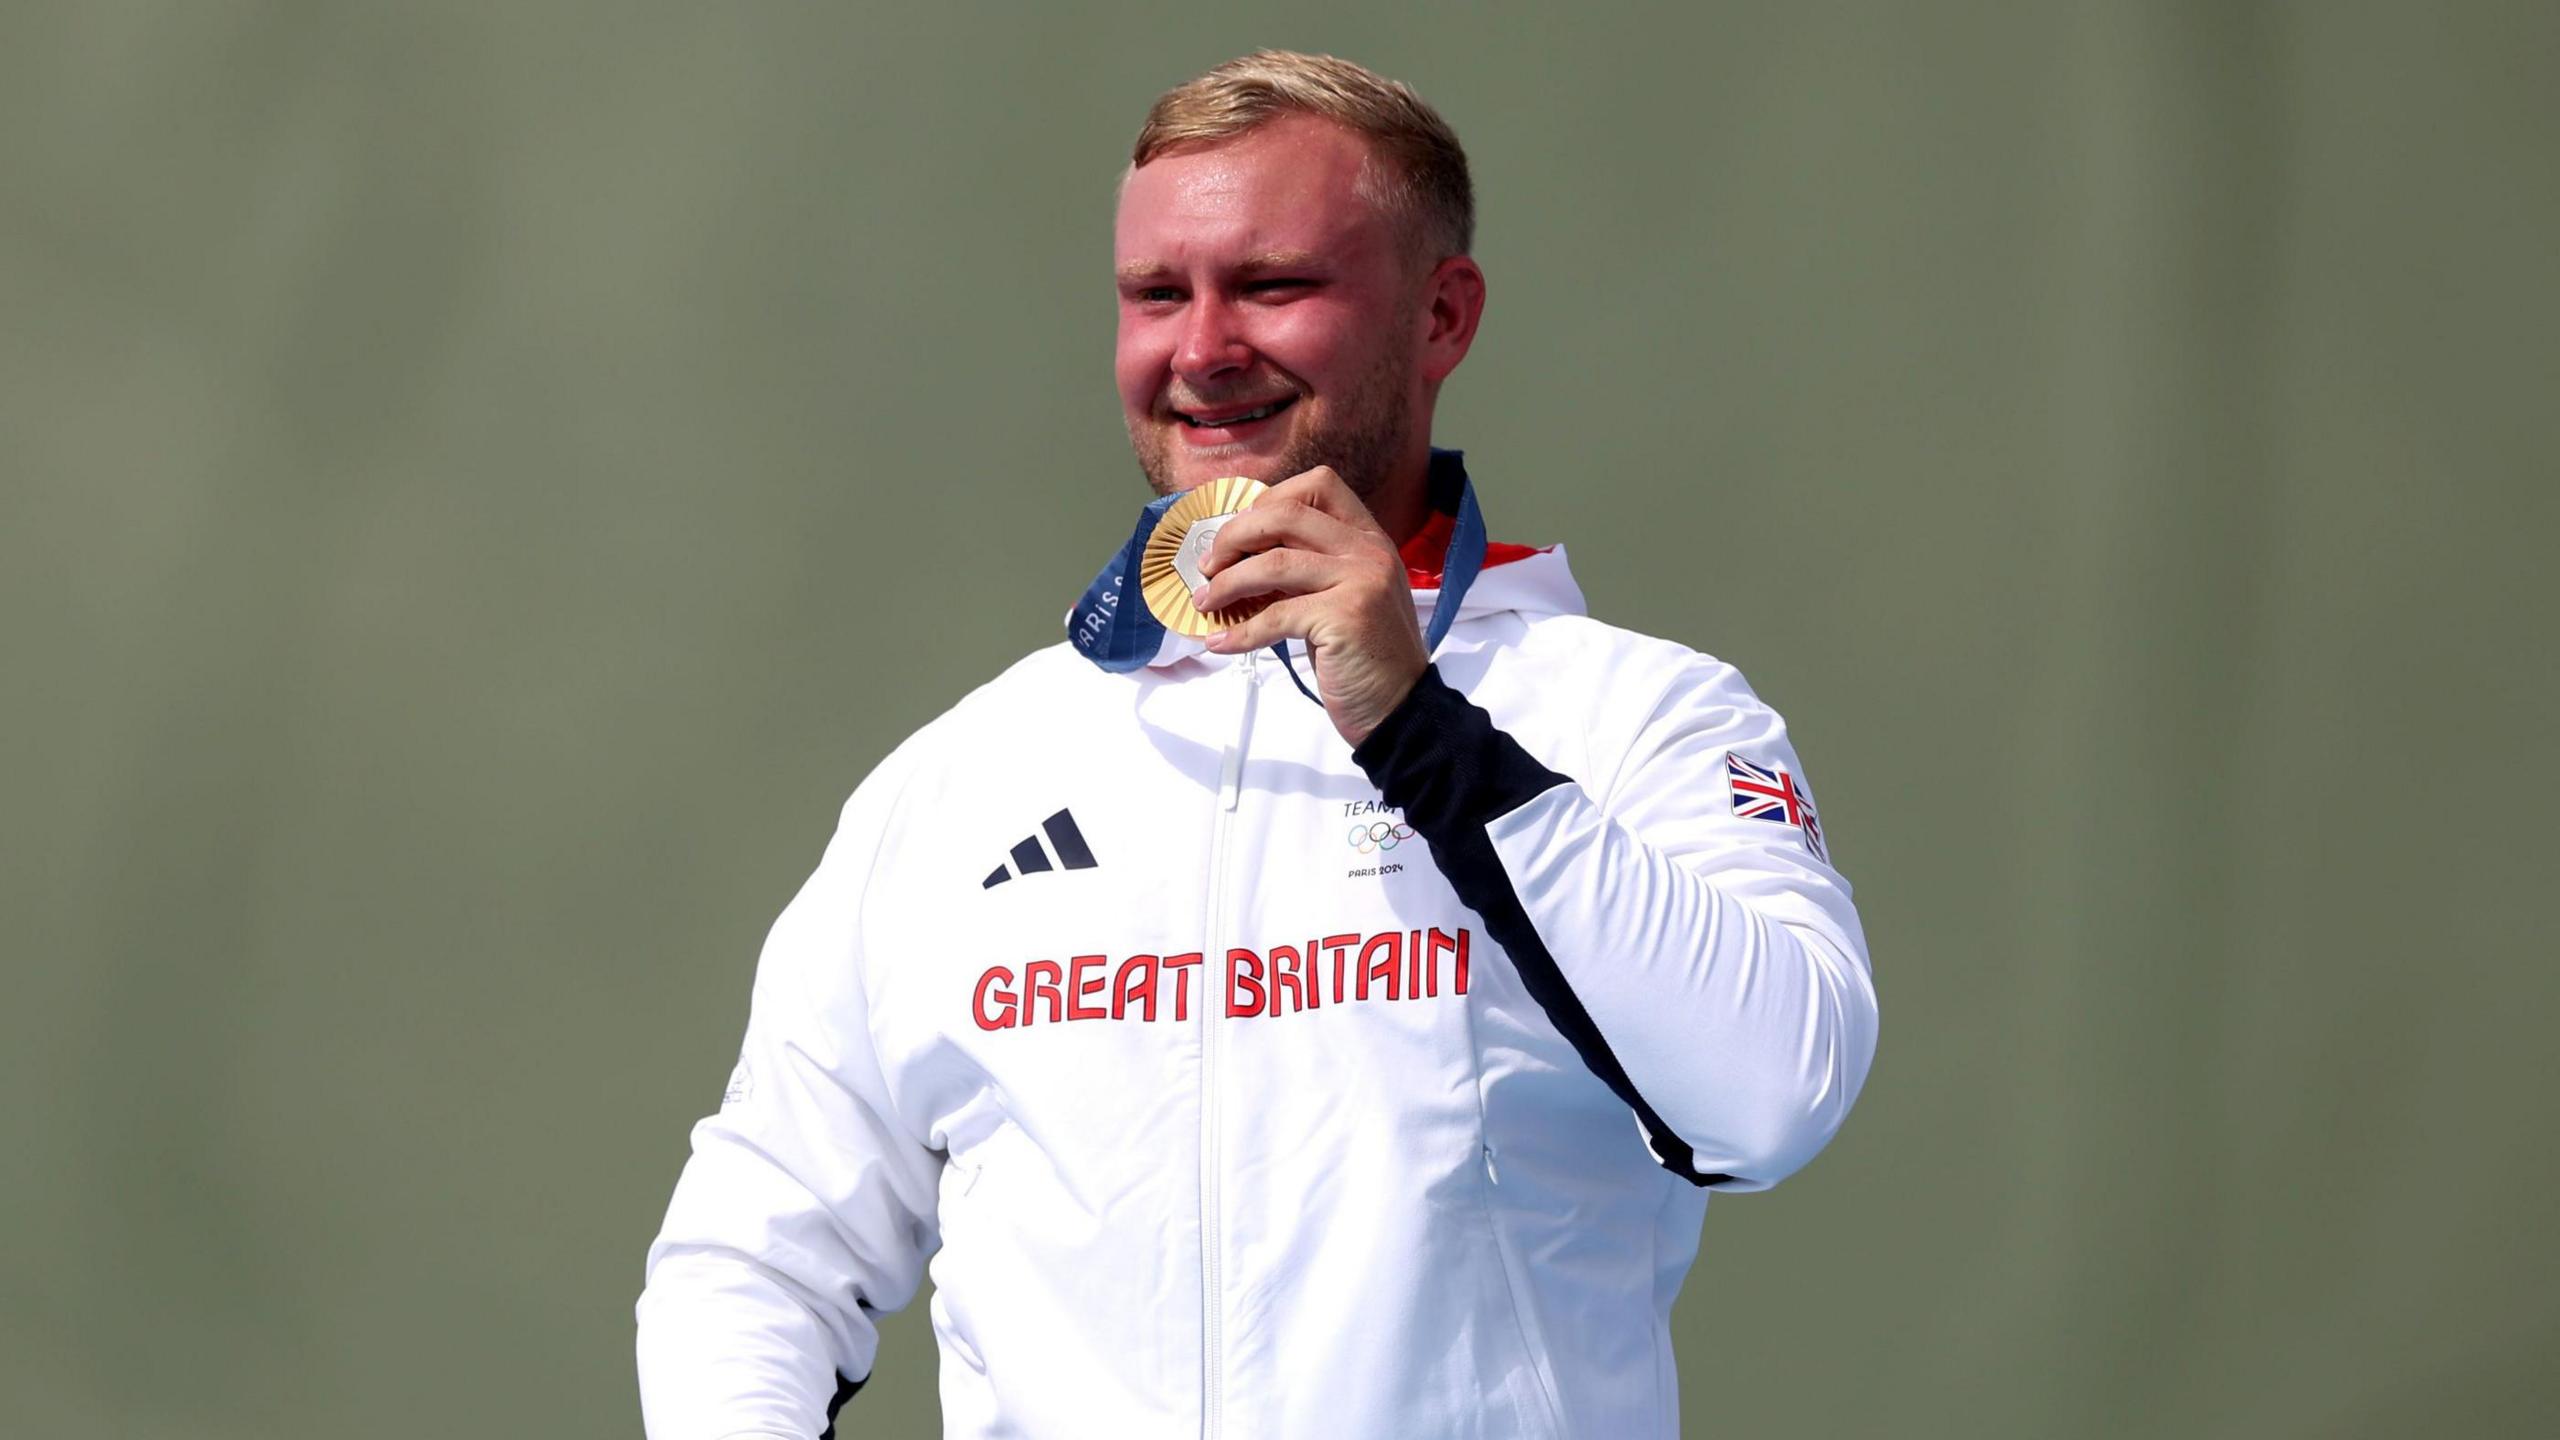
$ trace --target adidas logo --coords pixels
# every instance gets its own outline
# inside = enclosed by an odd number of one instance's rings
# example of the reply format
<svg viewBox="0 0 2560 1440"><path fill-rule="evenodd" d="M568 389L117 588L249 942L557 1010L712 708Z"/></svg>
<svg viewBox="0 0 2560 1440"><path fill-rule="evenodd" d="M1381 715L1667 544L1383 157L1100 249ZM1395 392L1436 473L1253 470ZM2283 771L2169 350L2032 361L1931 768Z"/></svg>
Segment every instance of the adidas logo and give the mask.
<svg viewBox="0 0 2560 1440"><path fill-rule="evenodd" d="M1075 870L1095 868L1097 863L1069 810L1062 809L1046 819L1038 831L1012 846L1007 862L998 866L986 876L981 887L990 889L1017 876L1053 870Z"/></svg>

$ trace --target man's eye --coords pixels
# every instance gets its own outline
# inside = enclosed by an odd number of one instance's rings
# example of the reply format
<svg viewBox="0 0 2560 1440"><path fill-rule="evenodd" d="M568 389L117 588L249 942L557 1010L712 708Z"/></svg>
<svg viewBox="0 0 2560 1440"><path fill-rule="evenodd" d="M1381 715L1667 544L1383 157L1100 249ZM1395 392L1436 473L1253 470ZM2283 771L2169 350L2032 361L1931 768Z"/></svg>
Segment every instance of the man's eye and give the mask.
<svg viewBox="0 0 2560 1440"><path fill-rule="evenodd" d="M1310 288L1314 282L1303 278L1293 277L1280 277L1260 280L1249 283L1245 288L1250 293L1288 293Z"/></svg>
<svg viewBox="0 0 2560 1440"><path fill-rule="evenodd" d="M1172 303L1181 299L1181 293L1176 289L1169 287L1147 287L1136 292L1135 297L1140 303L1155 304Z"/></svg>

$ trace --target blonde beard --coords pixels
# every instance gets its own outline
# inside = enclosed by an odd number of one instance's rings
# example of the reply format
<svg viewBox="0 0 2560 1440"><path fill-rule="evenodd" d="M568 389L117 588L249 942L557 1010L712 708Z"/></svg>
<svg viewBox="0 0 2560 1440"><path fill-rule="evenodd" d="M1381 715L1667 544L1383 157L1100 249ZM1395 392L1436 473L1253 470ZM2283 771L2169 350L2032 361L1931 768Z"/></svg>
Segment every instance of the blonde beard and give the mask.
<svg viewBox="0 0 2560 1440"><path fill-rule="evenodd" d="M1411 415L1400 402L1402 386L1412 362L1404 356L1386 354L1349 392L1355 407L1337 421L1294 439L1278 458L1270 461L1250 460L1202 480L1236 473L1273 484L1320 466L1331 466L1365 504L1374 504L1410 439ZM1153 492L1160 496L1181 493L1200 481L1184 483L1174 479L1171 453L1177 443L1166 430L1158 429L1131 436L1133 452Z"/></svg>

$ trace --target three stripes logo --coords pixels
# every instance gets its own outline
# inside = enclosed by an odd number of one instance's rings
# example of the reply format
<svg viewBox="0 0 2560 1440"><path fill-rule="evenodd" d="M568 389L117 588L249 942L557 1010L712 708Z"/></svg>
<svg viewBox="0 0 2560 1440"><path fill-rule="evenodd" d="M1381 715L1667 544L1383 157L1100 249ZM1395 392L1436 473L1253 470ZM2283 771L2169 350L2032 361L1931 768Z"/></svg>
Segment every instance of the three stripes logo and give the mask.
<svg viewBox="0 0 2560 1440"><path fill-rule="evenodd" d="M1039 830L1012 846L1006 862L999 865L985 877L981 888L991 889L1015 877L1054 870L1076 870L1096 868L1097 862L1068 809L1062 809L1043 821Z"/></svg>

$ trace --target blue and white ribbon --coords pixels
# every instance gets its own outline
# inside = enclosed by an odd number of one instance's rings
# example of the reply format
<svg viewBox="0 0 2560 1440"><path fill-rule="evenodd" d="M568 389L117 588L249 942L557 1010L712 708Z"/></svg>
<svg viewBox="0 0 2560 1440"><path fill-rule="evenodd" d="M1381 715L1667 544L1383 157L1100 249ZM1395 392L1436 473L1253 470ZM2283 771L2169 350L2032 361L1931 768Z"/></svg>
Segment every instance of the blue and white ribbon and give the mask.
<svg viewBox="0 0 2560 1440"><path fill-rule="evenodd" d="M1166 631L1145 602L1138 583L1139 560L1163 515L1181 496L1158 497L1143 508L1128 541L1089 585L1067 619L1068 638L1078 651L1106 671L1125 672L1144 667L1159 654ZM1487 531L1460 451L1433 449L1430 456L1429 491L1435 498L1456 490L1454 526L1442 568L1440 588L1424 633L1426 653L1434 653L1457 618L1465 593L1481 571L1487 548ZM1297 687L1312 700L1319 699L1295 671L1285 641L1273 646Z"/></svg>

